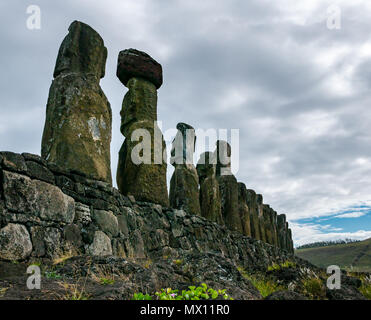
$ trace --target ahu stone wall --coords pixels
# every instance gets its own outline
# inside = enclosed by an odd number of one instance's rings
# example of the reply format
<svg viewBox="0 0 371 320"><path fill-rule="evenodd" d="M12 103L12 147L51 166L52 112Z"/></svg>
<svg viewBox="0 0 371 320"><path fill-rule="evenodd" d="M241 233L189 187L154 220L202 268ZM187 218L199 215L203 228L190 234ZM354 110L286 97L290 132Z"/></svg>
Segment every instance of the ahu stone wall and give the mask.
<svg viewBox="0 0 371 320"><path fill-rule="evenodd" d="M153 258L161 256L181 257L184 252L213 252L221 254L241 265L265 268L268 265L291 256L291 252L249 237L197 215L191 215L184 211L146 202L136 201L133 196L125 197L108 183L95 180L78 172L62 169L38 156L25 153L0 152L0 259L13 261L44 258L53 259L63 255L87 254L99 256L113 255L122 257L145 258ZM286 227L281 216L279 228ZM278 241L287 241L280 237Z"/></svg>

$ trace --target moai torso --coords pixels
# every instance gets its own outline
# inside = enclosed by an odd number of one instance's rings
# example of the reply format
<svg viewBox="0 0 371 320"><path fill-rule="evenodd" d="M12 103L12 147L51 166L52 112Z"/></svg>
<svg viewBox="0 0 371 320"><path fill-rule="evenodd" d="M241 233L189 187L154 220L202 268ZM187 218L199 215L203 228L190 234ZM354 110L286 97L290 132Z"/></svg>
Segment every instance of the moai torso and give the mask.
<svg viewBox="0 0 371 320"><path fill-rule="evenodd" d="M286 216L285 214L281 214L277 216L277 226L278 242L279 246L281 249L285 249L286 247L286 233L285 229L286 225Z"/></svg>
<svg viewBox="0 0 371 320"><path fill-rule="evenodd" d="M219 185L221 200L222 215L225 223L231 230L237 231L242 233L242 222L239 215L238 204L238 184L236 179L231 172L231 164L230 160L231 152L231 147L226 141L222 141L218 140L216 144L217 147L215 152L217 161L217 167L216 174Z"/></svg>
<svg viewBox="0 0 371 320"><path fill-rule="evenodd" d="M261 194L257 194L256 197L256 204L258 209L259 223L261 240L264 242L268 242L267 225L267 218L266 214L264 210L263 202L263 198Z"/></svg>
<svg viewBox="0 0 371 320"><path fill-rule="evenodd" d="M112 183L110 163L110 150L112 118L110 105L99 84L100 78L104 77L107 50L100 35L89 26L76 20L70 25L68 34L63 41L59 50L54 73L54 78L49 92L43 136L41 153L43 158L67 170L75 170L81 172L94 179Z"/></svg>
<svg viewBox="0 0 371 320"><path fill-rule="evenodd" d="M171 163L175 168L175 169L170 182L170 194L169 196L170 204L173 208L182 209L192 214L200 215L201 213L199 198L198 183L198 175L196 169L193 164L193 153L194 153L196 137L194 128L184 123L178 123L177 127L178 131L173 143L171 154Z"/></svg>
<svg viewBox="0 0 371 320"><path fill-rule="evenodd" d="M200 199L201 215L205 218L223 225L224 223L222 216L221 209L221 201L220 196L219 185L215 175L216 171L216 162L214 159L214 154L211 152L204 152L200 157L196 167L199 179L200 189Z"/></svg>
<svg viewBox="0 0 371 320"><path fill-rule="evenodd" d="M118 59L117 75L121 82L129 89L124 98L121 113L121 132L126 138L120 150L117 172L117 182L120 192L126 195L133 195L137 200L157 203L165 206L169 206L166 177L167 166L164 157L166 153L166 146L161 132L157 124L157 89L162 85L162 66L145 53L134 49L120 51Z"/></svg>
<svg viewBox="0 0 371 320"><path fill-rule="evenodd" d="M239 213L242 224L242 230L244 235L251 237L251 225L249 209L247 203L247 190L245 184L242 183L238 183L239 192L238 195Z"/></svg>
<svg viewBox="0 0 371 320"><path fill-rule="evenodd" d="M259 218L259 214L257 205L256 194L254 190L248 189L247 192L247 203L249 211L250 218L250 222L251 234L254 239L261 240L261 236Z"/></svg>

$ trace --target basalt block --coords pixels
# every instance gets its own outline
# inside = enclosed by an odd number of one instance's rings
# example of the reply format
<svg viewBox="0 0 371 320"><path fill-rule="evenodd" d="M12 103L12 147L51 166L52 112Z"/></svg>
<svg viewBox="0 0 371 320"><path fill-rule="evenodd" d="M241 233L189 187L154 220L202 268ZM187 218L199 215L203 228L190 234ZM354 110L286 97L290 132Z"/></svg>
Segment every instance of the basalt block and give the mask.
<svg viewBox="0 0 371 320"><path fill-rule="evenodd" d="M110 105L99 84L100 78L104 76L107 51L102 39L97 32L87 25L81 22L75 21L70 25L68 34L63 41L59 51L54 73L54 78L50 90L47 104L45 125L43 134L41 155L43 159L54 163L63 169L81 172L94 179L112 183L110 163L110 152L112 117Z"/></svg>
<svg viewBox="0 0 371 320"><path fill-rule="evenodd" d="M127 86L128 81L133 78L141 78L145 79L149 81L155 85L158 90L163 83L162 66L146 53L135 49L127 49L120 52L118 57L117 76L124 85Z"/></svg>

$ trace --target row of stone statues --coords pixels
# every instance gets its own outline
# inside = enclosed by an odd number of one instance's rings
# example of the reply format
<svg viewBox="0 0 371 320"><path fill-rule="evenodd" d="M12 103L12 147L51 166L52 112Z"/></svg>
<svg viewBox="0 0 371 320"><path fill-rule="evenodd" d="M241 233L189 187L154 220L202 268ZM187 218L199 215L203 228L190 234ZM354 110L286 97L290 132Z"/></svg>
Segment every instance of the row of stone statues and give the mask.
<svg viewBox="0 0 371 320"><path fill-rule="evenodd" d="M167 166L166 159L166 146L160 129L157 125L157 91L163 83L162 66L146 53L133 49L129 49L119 52L117 71L117 77L128 90L124 97L122 105L120 130L125 139L120 150L116 179L119 190L125 195L133 195L137 200L151 202L184 210L192 214L199 215L251 237L264 241L288 250L292 250L291 232L284 215L279 215L268 206L262 203L262 195L256 195L253 190L247 190L243 183L238 183L231 171L230 163L231 147L226 141L217 141L215 152L206 152L202 154L196 168L192 162L195 149L196 137L194 127L181 122L177 126L178 132L172 144L171 163L175 168L170 184L170 194L168 195L166 177ZM110 105L99 84L100 78L104 77L107 51L103 41L97 32L82 22L74 21L69 28L69 32L63 41L59 50L47 104L46 119L42 142L42 158L68 170L76 170L96 179L112 184L110 158L110 148L112 125L112 114ZM148 152L144 149L136 151L148 133L150 147ZM149 164L138 161L148 156ZM136 153L138 159L132 158Z"/></svg>

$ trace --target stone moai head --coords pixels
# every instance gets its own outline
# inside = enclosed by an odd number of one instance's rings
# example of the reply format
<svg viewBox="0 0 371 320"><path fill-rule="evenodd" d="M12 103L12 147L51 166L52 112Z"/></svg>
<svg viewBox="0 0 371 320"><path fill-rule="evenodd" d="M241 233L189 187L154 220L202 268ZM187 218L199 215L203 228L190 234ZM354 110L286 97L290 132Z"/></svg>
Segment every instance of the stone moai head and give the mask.
<svg viewBox="0 0 371 320"><path fill-rule="evenodd" d="M249 207L250 208L252 207L253 203L254 202L256 198L256 194L254 190L250 189L248 189L246 190L247 194L247 204Z"/></svg>
<svg viewBox="0 0 371 320"><path fill-rule="evenodd" d="M263 203L263 196L261 194L257 194L256 196L256 200L258 205L262 205Z"/></svg>
<svg viewBox="0 0 371 320"><path fill-rule="evenodd" d="M195 131L193 127L187 124L183 123L178 123L176 128L178 130L177 134L172 143L171 156L170 162L174 167L178 164L184 164L193 165L193 156L195 149L196 138Z"/></svg>
<svg viewBox="0 0 371 320"><path fill-rule="evenodd" d="M157 121L157 89L163 84L162 70L162 66L147 54L141 51L134 49L127 49L120 52L118 58L118 62L116 75L123 84L129 89L124 98L122 109L120 113L121 117L121 125L120 129L123 135L127 136L129 130L132 124L141 121L147 121L152 122Z"/></svg>
<svg viewBox="0 0 371 320"><path fill-rule="evenodd" d="M246 187L247 186L243 183L239 182L238 185L238 201L241 202L246 203L247 205L248 199L248 195Z"/></svg>
<svg viewBox="0 0 371 320"><path fill-rule="evenodd" d="M215 154L217 161L216 170L216 174L217 176L226 175L231 175L231 148L230 144L226 141L222 140L218 140L216 143L216 152L215 150L216 156Z"/></svg>
<svg viewBox="0 0 371 320"><path fill-rule="evenodd" d="M86 24L79 21L74 21L69 27L69 32L61 44L58 54L53 76L56 77L61 74L74 72L76 73L89 74L93 74L99 79L104 77L105 73L105 68L107 56L107 49L104 45L103 39L101 37L96 31Z"/></svg>
<svg viewBox="0 0 371 320"><path fill-rule="evenodd" d="M215 154L212 152L205 152L200 155L200 158L197 164L196 168L198 175L200 184L208 177L209 177L215 176L216 169L216 165Z"/></svg>

